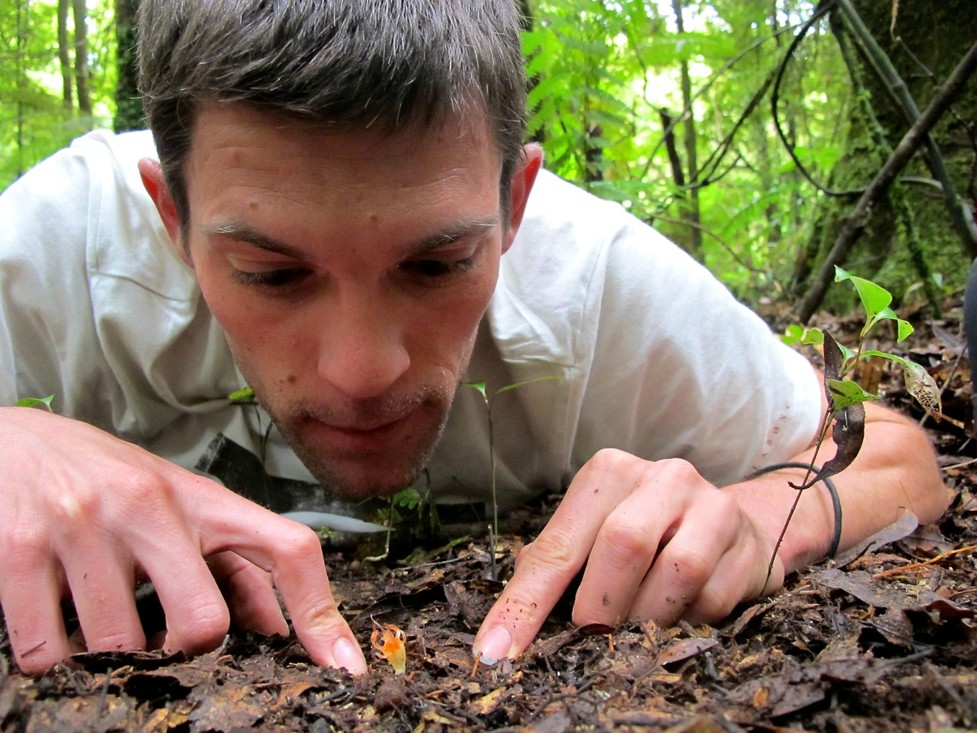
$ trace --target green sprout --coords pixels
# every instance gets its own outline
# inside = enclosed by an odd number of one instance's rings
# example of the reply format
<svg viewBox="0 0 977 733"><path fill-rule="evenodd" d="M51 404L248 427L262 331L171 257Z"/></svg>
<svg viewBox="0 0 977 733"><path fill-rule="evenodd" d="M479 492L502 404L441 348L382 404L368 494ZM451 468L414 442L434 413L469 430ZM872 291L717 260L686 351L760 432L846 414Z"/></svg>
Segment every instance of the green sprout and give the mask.
<svg viewBox="0 0 977 733"><path fill-rule="evenodd" d="M491 580L497 580L496 553L496 545L499 522L498 517L497 482L496 478L497 466L494 437L493 408L495 400L503 394L537 382L560 379L560 377L552 375L535 378L503 386L489 395L485 381L466 383L466 385L474 389L482 396L487 412L490 461L491 463L490 484L493 518L489 528L490 536L489 540L491 553Z"/></svg>
<svg viewBox="0 0 977 733"><path fill-rule="evenodd" d="M52 403L54 398L53 394L43 398L37 398L33 397L23 398L15 402L14 405L20 407L38 407L46 409L49 412L53 413Z"/></svg>

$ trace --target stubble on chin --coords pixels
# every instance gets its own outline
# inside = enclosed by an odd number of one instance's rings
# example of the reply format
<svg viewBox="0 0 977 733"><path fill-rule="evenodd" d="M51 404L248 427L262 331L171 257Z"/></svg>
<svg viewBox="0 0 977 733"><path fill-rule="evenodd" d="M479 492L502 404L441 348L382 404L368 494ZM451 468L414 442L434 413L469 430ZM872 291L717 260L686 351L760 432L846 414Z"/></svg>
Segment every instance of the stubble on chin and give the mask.
<svg viewBox="0 0 977 733"><path fill-rule="evenodd" d="M337 498L354 501L391 495L411 486L419 479L434 453L448 419L456 388L445 384L432 386L407 397L366 401L337 410L306 402L292 405L282 410L268 410L272 420L296 455L323 488ZM410 450L403 455L390 455L371 461L360 460L350 456L330 456L328 450L319 450L303 437L302 425L311 420L332 424L371 424L399 418L421 409L429 419L424 420L418 433L412 436Z"/></svg>

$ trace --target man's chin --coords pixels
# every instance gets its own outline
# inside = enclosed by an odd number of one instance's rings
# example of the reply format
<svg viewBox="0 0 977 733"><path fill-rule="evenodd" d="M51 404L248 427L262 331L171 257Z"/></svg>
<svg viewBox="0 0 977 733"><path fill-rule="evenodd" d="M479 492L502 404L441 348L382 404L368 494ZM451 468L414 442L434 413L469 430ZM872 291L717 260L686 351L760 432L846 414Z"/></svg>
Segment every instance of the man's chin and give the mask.
<svg viewBox="0 0 977 733"><path fill-rule="evenodd" d="M358 501L374 498L390 496L415 484L422 475L434 448L433 444L428 450L423 450L410 457L373 457L360 460L344 457L330 460L320 454L296 447L295 452L316 480L334 497L349 501Z"/></svg>
<svg viewBox="0 0 977 733"><path fill-rule="evenodd" d="M371 477L358 475L354 477L350 476L338 476L332 471L327 476L313 474L321 485L333 496L346 501L357 502L375 498L385 498L393 495L413 485L420 476L420 472L394 479L388 476Z"/></svg>

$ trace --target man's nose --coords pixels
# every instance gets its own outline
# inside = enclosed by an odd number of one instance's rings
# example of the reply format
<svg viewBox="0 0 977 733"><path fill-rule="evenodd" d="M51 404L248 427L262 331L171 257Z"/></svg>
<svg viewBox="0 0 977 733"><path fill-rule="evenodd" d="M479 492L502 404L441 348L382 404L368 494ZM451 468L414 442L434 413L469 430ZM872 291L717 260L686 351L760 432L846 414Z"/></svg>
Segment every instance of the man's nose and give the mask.
<svg viewBox="0 0 977 733"><path fill-rule="evenodd" d="M319 376L351 399L365 399L381 395L395 383L410 367L410 357L404 343L402 323L397 308L387 308L376 298L351 297L343 298L332 308L321 329L319 363Z"/></svg>

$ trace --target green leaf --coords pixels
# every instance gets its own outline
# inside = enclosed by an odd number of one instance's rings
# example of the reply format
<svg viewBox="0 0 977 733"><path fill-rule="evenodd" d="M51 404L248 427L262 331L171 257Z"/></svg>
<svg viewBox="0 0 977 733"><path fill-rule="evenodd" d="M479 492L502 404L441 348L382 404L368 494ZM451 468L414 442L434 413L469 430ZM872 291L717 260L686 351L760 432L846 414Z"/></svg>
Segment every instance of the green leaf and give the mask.
<svg viewBox="0 0 977 733"><path fill-rule="evenodd" d="M562 377L555 375L547 375L511 384L504 386L495 392L495 396L502 394L502 393L517 389L537 382L558 380Z"/></svg>
<svg viewBox="0 0 977 733"><path fill-rule="evenodd" d="M842 410L847 407L869 401L878 399L878 397L864 390L860 385L850 380L827 379L826 384L832 399L832 406L835 411Z"/></svg>
<svg viewBox="0 0 977 733"><path fill-rule="evenodd" d="M868 280L850 274L841 268L836 266L835 282L841 282L847 280L851 282L855 288L862 304L870 321L890 305L892 301L892 296L886 289Z"/></svg>
<svg viewBox="0 0 977 733"><path fill-rule="evenodd" d="M897 319L897 329L898 327L897 342L902 342L915 331L914 327L908 322L902 319Z"/></svg>
<svg viewBox="0 0 977 733"><path fill-rule="evenodd" d="M245 387L230 394L227 399L233 402L250 402L254 401L254 393L252 387Z"/></svg>
<svg viewBox="0 0 977 733"><path fill-rule="evenodd" d="M52 404L55 395L50 395L43 398L23 398L14 403L15 406L24 407L43 407L53 413Z"/></svg>
<svg viewBox="0 0 977 733"><path fill-rule="evenodd" d="M407 488L393 495L393 503L397 506L412 510L419 506L422 500L420 493L415 488Z"/></svg>
<svg viewBox="0 0 977 733"><path fill-rule="evenodd" d="M905 358L891 353L873 349L865 351L861 353L862 358L875 357L883 358L899 364L905 367L910 363Z"/></svg>
<svg viewBox="0 0 977 733"><path fill-rule="evenodd" d="M478 382L465 383L466 385L474 389L480 393L485 401L488 402L488 399L486 383L483 381Z"/></svg>
<svg viewBox="0 0 977 733"><path fill-rule="evenodd" d="M885 307L869 320L862 332L862 336L866 334L878 323L884 320L896 321L898 333L897 341L901 342L914 332L914 327L908 322L902 319L889 307Z"/></svg>

